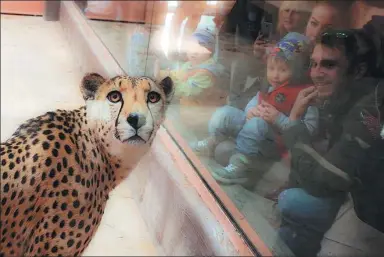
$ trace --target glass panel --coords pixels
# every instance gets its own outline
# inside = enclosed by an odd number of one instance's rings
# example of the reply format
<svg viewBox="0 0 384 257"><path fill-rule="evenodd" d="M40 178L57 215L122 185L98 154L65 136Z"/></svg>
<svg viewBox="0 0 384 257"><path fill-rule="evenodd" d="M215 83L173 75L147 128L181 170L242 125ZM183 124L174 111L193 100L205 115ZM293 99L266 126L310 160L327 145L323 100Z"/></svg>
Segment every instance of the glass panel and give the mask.
<svg viewBox="0 0 384 257"><path fill-rule="evenodd" d="M169 108L166 127L178 142L189 157L192 150L210 173L199 171L210 186L214 180L227 195L216 192L218 198L229 197L258 235L276 256L353 255L357 252L366 255L382 253L384 240L382 219L384 212L383 139L384 95L383 45L384 1L262 1L238 0L227 1L89 1L83 9L92 27L125 71L132 76L171 77L175 85L175 95ZM247 234L251 242L256 242Z"/></svg>

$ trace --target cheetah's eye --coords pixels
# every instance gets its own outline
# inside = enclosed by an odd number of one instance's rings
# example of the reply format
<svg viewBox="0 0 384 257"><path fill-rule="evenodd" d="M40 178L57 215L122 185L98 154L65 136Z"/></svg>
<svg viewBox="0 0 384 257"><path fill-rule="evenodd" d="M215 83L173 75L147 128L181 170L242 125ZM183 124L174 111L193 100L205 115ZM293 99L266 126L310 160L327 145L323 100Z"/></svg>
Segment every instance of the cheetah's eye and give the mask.
<svg viewBox="0 0 384 257"><path fill-rule="evenodd" d="M107 98L110 102L115 103L116 103L122 100L122 96L120 92L118 91L114 91L110 92L107 96Z"/></svg>
<svg viewBox="0 0 384 257"><path fill-rule="evenodd" d="M160 94L159 94L156 92L153 91L149 93L147 99L148 97L148 101L151 103L155 103L158 102L161 98Z"/></svg>

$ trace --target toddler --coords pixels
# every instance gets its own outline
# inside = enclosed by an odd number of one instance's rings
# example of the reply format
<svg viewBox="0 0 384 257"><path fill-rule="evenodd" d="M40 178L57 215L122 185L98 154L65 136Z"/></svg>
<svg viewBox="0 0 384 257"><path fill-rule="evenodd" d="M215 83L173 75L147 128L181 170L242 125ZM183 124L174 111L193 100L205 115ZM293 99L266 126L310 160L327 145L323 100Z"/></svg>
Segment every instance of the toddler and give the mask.
<svg viewBox="0 0 384 257"><path fill-rule="evenodd" d="M186 50L188 62L182 64L180 68L169 71L160 71L160 77L170 76L173 80L175 84L175 96L178 100L183 97L192 97L201 96L215 86L215 83L218 78L223 72L223 66L217 63L213 57L215 50L215 36L213 32L207 28L205 29L197 29L192 35L192 39L186 42L182 47Z"/></svg>
<svg viewBox="0 0 384 257"><path fill-rule="evenodd" d="M249 182L249 170L259 157L272 158L279 158L282 153L279 141L281 131L287 128L294 122L289 119L290 112L298 94L301 90L310 86L299 81L306 77L307 59L308 40L304 35L294 32L289 32L268 54L266 76L264 90L259 91L255 97L248 103L244 111L230 106L221 107L213 115L209 123L209 130L210 136L204 140L193 143L192 147L197 154L206 155L211 155L218 144L230 137L236 139L236 152L230 157L229 164L225 167L212 170L213 177L220 182L244 184ZM302 119L311 133L315 133L318 123L318 110L310 105Z"/></svg>

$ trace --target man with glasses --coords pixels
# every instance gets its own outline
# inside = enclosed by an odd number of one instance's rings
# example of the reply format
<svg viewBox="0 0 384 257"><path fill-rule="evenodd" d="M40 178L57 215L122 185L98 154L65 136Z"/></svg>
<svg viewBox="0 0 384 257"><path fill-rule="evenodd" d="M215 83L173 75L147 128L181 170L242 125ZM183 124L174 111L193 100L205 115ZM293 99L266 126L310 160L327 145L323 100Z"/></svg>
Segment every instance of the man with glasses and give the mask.
<svg viewBox="0 0 384 257"><path fill-rule="evenodd" d="M297 99L290 116L296 123L284 132L283 137L285 143L291 152L291 171L287 188L278 196L278 206L283 218L279 231L279 235L290 248L296 256L315 256L321 247L321 242L326 231L331 227L340 207L354 184L354 173L356 168L361 166L366 160L366 152L369 146L377 142L376 134L380 135L380 110L377 114L373 101L372 92L378 92L383 93L383 86L378 78L372 78L376 71L376 56L383 53L378 53L371 41L363 31L333 31L324 32L317 42L312 53L310 74L315 86L302 91ZM319 134L326 143L324 148L314 146L313 141L300 118L308 105L317 105L320 109L320 129ZM368 126L366 120L371 120Z"/></svg>

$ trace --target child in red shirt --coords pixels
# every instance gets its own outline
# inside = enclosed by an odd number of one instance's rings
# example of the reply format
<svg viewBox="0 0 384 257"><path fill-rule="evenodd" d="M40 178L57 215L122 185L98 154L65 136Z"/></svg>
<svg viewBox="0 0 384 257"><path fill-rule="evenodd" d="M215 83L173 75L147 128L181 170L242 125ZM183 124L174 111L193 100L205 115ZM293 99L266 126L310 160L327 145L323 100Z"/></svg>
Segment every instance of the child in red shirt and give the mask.
<svg viewBox="0 0 384 257"><path fill-rule="evenodd" d="M260 157L273 158L279 158L284 150L279 139L281 132L296 122L289 119L289 115L299 92L310 85L302 84L296 81L306 76L306 56L309 40L303 35L292 31L286 35L272 50L268 55L267 61L266 84L248 104L244 111L230 106L225 106L218 109L211 118L209 125L210 138L192 144L192 147L197 154L212 155L215 148L219 143L231 137L236 139L236 153L232 155L227 166L213 170L212 174L215 179L224 183L234 183L243 184L249 182L249 174L252 162ZM315 133L318 123L318 111L316 107L310 106L302 119L311 133Z"/></svg>

